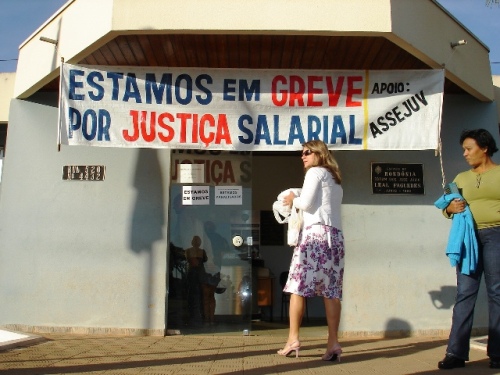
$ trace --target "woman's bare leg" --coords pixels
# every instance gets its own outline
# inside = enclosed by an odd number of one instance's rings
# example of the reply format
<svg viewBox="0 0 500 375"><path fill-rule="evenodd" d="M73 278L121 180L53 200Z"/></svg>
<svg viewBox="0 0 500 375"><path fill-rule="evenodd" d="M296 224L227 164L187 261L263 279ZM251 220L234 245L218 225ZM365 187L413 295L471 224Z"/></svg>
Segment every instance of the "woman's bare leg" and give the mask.
<svg viewBox="0 0 500 375"><path fill-rule="evenodd" d="M290 294L289 314L290 326L289 330L289 334L286 345L283 349L278 351L278 354L287 356L291 351L295 351L297 357L300 346L299 337L299 332L303 315L304 314L305 302L304 297L294 294Z"/></svg>
<svg viewBox="0 0 500 375"><path fill-rule="evenodd" d="M299 340L299 332L305 308L305 301L304 297L295 294L291 294L290 297L289 312L290 330L289 328L288 344L292 344L294 342Z"/></svg>
<svg viewBox="0 0 500 375"><path fill-rule="evenodd" d="M324 302L327 321L328 327L328 335L327 350L331 350L334 346L338 344L338 331L340 322L341 310L341 301L335 297L334 299L324 298Z"/></svg>

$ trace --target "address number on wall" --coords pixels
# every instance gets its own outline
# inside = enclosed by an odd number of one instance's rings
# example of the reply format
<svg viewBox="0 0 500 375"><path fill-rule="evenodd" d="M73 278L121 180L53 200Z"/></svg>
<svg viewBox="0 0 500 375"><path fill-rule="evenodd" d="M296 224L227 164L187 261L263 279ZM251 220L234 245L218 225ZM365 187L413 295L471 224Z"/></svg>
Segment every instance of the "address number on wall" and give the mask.
<svg viewBox="0 0 500 375"><path fill-rule="evenodd" d="M87 166L63 166L63 180L93 181L103 181L105 178L105 166L101 165L91 165Z"/></svg>

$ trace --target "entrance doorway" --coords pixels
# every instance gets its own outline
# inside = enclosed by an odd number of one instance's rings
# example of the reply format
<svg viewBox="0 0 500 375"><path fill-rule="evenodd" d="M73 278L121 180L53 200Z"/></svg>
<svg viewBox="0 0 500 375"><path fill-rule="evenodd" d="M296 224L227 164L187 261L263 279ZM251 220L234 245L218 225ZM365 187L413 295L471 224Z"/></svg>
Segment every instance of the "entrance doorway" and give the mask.
<svg viewBox="0 0 500 375"><path fill-rule="evenodd" d="M167 331L175 331L182 334L209 332L243 332L250 329L254 299L252 275L252 260L259 248L258 216L252 212L252 154L247 152L176 150L172 154L172 172L170 188L169 231L169 257Z"/></svg>

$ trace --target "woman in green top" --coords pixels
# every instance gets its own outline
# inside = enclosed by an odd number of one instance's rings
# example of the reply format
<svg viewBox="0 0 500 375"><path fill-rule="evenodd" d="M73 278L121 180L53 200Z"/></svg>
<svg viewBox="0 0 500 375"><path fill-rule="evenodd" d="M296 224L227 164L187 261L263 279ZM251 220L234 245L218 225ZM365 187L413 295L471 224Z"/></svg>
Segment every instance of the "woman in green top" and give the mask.
<svg viewBox="0 0 500 375"><path fill-rule="evenodd" d="M488 353L491 368L500 368L500 166L493 162L492 156L498 149L492 136L487 130L481 129L464 131L459 139L464 151L463 156L472 169L457 174L455 181L464 200L455 199L445 208L444 213L447 217L452 217L456 213L463 212L467 204L472 214L476 230L479 250L479 257L476 271L470 275L461 274L457 265L457 292L452 321L452 325L445 358L437 364L440 369L451 369L457 367L464 367L469 358L469 343L473 322L474 308L479 289L481 277L484 271L489 307Z"/></svg>

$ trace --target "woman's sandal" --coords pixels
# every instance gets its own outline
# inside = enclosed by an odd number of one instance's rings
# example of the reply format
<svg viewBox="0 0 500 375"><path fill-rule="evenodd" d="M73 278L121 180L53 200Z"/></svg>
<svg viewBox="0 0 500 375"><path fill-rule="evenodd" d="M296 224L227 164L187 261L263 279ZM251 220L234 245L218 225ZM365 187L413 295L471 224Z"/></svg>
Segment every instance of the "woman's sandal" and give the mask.
<svg viewBox="0 0 500 375"><path fill-rule="evenodd" d="M283 356L287 356L293 351L295 351L295 355L297 359L298 358L300 346L300 342L299 341L295 341L290 344L288 346L288 344L282 349L276 352L280 355Z"/></svg>
<svg viewBox="0 0 500 375"><path fill-rule="evenodd" d="M342 349L340 345L341 344L337 344L329 351L328 349L326 352L322 357L322 360L325 361L333 361L338 360L339 363L341 359Z"/></svg>

